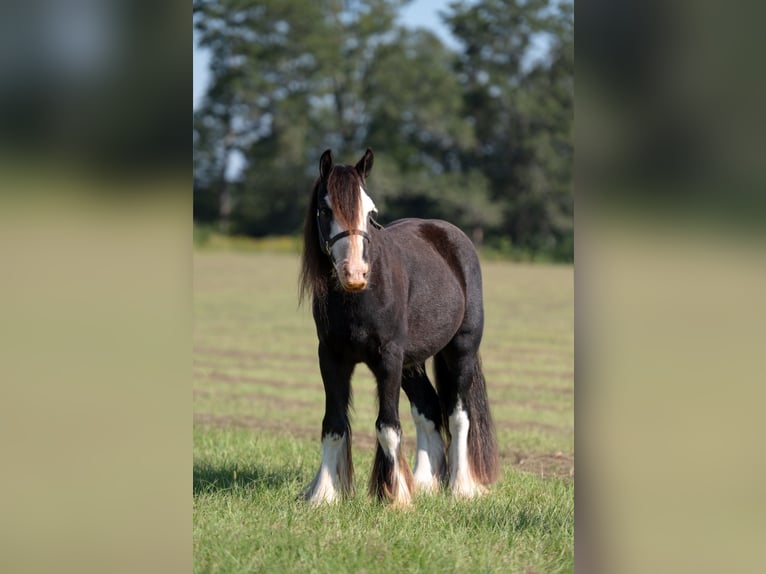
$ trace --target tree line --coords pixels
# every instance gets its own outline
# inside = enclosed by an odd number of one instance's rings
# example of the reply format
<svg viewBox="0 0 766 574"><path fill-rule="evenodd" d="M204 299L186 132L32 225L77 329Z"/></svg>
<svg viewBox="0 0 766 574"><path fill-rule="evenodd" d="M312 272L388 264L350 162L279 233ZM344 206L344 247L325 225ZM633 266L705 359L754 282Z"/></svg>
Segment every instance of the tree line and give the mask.
<svg viewBox="0 0 766 574"><path fill-rule="evenodd" d="M453 2L440 14L460 46L452 49L430 31L398 22L403 0L193 0L194 24L200 46L211 50L211 83L193 118L194 216L196 223L214 225L228 233L257 236L298 233L322 151L332 147L336 161L352 163L367 146L374 148L376 161L369 185L383 223L402 217L433 217L446 219L461 227L475 241L501 250L568 261L573 260L573 7L570 1L536 0L487 0Z"/></svg>

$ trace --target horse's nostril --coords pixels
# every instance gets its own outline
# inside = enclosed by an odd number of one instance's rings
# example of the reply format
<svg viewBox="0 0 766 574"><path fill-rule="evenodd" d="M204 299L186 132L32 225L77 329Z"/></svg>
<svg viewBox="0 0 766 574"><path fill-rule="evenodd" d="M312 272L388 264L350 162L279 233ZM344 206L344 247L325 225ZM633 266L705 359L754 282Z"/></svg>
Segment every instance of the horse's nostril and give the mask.
<svg viewBox="0 0 766 574"><path fill-rule="evenodd" d="M366 266L362 268L350 266L347 264L343 264L340 270L344 278L350 279L354 278L358 280L367 278L369 274L369 268Z"/></svg>

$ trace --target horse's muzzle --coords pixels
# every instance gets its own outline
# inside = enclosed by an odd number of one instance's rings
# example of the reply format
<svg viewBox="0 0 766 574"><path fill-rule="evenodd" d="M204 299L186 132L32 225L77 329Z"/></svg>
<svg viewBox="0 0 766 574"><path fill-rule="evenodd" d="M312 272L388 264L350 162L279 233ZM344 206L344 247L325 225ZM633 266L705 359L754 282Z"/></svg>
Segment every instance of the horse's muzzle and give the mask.
<svg viewBox="0 0 766 574"><path fill-rule="evenodd" d="M342 264L338 274L339 281L344 290L351 292L356 292L363 291L366 287L368 282L367 277L369 273L369 264L363 263L355 265L350 265L347 263Z"/></svg>

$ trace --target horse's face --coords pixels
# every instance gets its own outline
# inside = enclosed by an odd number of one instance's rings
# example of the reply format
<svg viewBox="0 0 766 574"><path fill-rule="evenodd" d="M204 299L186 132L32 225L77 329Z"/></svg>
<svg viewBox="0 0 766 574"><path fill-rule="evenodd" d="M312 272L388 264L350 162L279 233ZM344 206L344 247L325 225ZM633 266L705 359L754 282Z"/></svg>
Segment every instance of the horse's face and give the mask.
<svg viewBox="0 0 766 574"><path fill-rule="evenodd" d="M354 233L336 240L331 247L331 257L341 286L349 292L365 290L370 269L368 241L364 234ZM342 219L333 208L333 204L329 193L323 199L325 210L320 209L320 222L323 215L329 224L329 237L333 238L347 231L355 231L368 233L368 223L371 212L375 210L374 204L361 185L357 189L359 206L357 219L342 223Z"/></svg>
<svg viewBox="0 0 766 574"><path fill-rule="evenodd" d="M370 149L355 167L342 165L332 166L332 158L326 151L320 162L320 176L324 184L319 186L318 209L318 222L320 233L320 240L324 240L323 250L328 248L340 284L345 291L354 292L363 291L367 286L370 269L369 246L370 219L372 212L376 211L374 203L365 190L365 179L372 164L372 153Z"/></svg>

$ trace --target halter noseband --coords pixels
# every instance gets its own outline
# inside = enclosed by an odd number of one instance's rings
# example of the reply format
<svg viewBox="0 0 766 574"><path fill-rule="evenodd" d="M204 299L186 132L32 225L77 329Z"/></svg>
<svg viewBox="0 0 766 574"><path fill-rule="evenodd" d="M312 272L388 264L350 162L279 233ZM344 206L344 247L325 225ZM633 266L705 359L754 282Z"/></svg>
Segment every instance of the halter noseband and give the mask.
<svg viewBox="0 0 766 574"><path fill-rule="evenodd" d="M354 235L359 235L369 242L371 241L370 235L365 231L357 229L345 230L329 238L329 240L324 237L322 230L320 219L320 211L318 208L317 213L317 227L319 235L320 245L322 245L326 254L332 258L332 247L340 239ZM377 229L381 229L384 227L376 221L370 215L369 219L370 223Z"/></svg>

